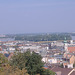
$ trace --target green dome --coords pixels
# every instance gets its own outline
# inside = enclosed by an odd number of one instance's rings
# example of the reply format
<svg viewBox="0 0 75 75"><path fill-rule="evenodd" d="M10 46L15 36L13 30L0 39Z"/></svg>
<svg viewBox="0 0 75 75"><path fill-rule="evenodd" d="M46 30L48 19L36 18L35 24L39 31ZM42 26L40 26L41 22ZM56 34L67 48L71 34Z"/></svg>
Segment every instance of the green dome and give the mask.
<svg viewBox="0 0 75 75"><path fill-rule="evenodd" d="M67 43L66 36L64 39L64 43Z"/></svg>

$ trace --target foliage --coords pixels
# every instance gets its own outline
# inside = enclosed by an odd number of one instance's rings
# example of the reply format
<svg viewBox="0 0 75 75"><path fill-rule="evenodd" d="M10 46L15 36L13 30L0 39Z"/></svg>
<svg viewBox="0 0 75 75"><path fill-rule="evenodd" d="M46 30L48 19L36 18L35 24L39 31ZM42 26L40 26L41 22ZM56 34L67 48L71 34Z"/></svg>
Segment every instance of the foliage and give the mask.
<svg viewBox="0 0 75 75"><path fill-rule="evenodd" d="M63 63L59 66L62 68L63 68Z"/></svg>
<svg viewBox="0 0 75 75"><path fill-rule="evenodd" d="M40 75L55 75L55 72L52 71L47 69L44 69L43 72L42 71Z"/></svg>
<svg viewBox="0 0 75 75"><path fill-rule="evenodd" d="M16 55L16 52L10 61L9 61L11 66L15 66L16 68L16 66L20 69L26 68L25 67L25 65L26 61L24 56L23 53L17 53Z"/></svg>
<svg viewBox="0 0 75 75"><path fill-rule="evenodd" d="M28 75L27 70L23 69L21 70L17 68L15 68L9 65L5 65L7 66L1 68L0 71L0 75ZM2 70L1 71L1 69L2 69Z"/></svg>
<svg viewBox="0 0 75 75"><path fill-rule="evenodd" d="M34 52L31 53L28 49L28 51L24 53L15 53L13 57L11 58L9 64L7 58L2 54L0 54L0 66L1 64L0 69L0 75L28 75L29 72L29 75L54 75L54 72L53 72L49 70L45 70L43 69L44 63L41 61L42 57Z"/></svg>
<svg viewBox="0 0 75 75"><path fill-rule="evenodd" d="M44 63L41 61L42 57L34 52L30 53L32 52L28 51L24 53L19 53L14 55L12 58L13 59L9 61L11 61L10 64L16 66L14 67L18 67L21 71L23 69L27 69L27 71L29 74L30 75L37 75L35 74L42 75L47 75L45 74L52 75L50 74L54 75L54 72L47 70L45 70L43 69Z"/></svg>
<svg viewBox="0 0 75 75"><path fill-rule="evenodd" d="M0 67L8 62L7 58L2 54L0 52Z"/></svg>
<svg viewBox="0 0 75 75"><path fill-rule="evenodd" d="M75 67L75 63L74 61L73 67Z"/></svg>
<svg viewBox="0 0 75 75"><path fill-rule="evenodd" d="M14 55L10 61L10 64L15 66L16 68L16 65L19 69L23 70L21 69L26 68L28 72L30 75L34 75L38 73L40 73L40 71L43 66L43 64L41 60L43 58L41 56L33 52L31 55L30 51L28 51L24 53L19 53Z"/></svg>
<svg viewBox="0 0 75 75"><path fill-rule="evenodd" d="M26 65L28 72L30 75L34 75L40 73L40 69L41 70L43 66L43 62L41 61L42 57L39 55L33 52L32 54L28 59Z"/></svg>
<svg viewBox="0 0 75 75"><path fill-rule="evenodd" d="M60 40L64 40L65 36L67 40L71 40L72 39L70 35L68 34L47 34L41 35L43 34L39 35L31 35L33 36L29 35L31 36L27 35L23 35L19 36L20 35L17 36L16 34L15 40L22 40L33 41L37 42L38 41L53 41Z"/></svg>

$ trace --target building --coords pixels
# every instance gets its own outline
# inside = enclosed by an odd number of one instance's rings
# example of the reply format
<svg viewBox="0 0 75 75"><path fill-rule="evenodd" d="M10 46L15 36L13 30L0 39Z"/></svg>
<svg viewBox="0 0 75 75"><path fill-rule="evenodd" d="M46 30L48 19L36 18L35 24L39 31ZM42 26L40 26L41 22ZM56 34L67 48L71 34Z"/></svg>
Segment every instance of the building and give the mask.
<svg viewBox="0 0 75 75"><path fill-rule="evenodd" d="M75 63L75 54L67 53L65 53L63 59L63 67L66 68L73 68L73 64Z"/></svg>
<svg viewBox="0 0 75 75"><path fill-rule="evenodd" d="M49 69L53 71L57 74L55 75L75 75L75 69L63 68L58 67L55 66L51 68Z"/></svg>

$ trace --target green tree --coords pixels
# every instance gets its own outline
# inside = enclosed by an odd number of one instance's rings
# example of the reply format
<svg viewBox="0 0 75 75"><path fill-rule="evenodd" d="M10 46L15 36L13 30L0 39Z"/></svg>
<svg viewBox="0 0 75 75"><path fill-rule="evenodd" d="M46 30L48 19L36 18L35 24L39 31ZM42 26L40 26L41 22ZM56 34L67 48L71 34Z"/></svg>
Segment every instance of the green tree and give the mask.
<svg viewBox="0 0 75 75"><path fill-rule="evenodd" d="M46 70L44 69L41 73L40 75L55 75L55 72L52 71L47 69Z"/></svg>
<svg viewBox="0 0 75 75"><path fill-rule="evenodd" d="M44 64L43 63L41 60L43 58L41 56L33 52L31 56L30 57L29 56L27 60L26 67L27 69L29 74L32 75L34 75L40 73L40 71L42 68Z"/></svg>
<svg viewBox="0 0 75 75"><path fill-rule="evenodd" d="M63 63L59 66L62 68L63 68Z"/></svg>
<svg viewBox="0 0 75 75"><path fill-rule="evenodd" d="M11 66L15 66L16 68L16 66L20 69L26 68L25 67L25 65L26 61L24 57L23 53L15 53L13 57L12 57L10 61L9 61Z"/></svg>
<svg viewBox="0 0 75 75"><path fill-rule="evenodd" d="M73 67L75 68L75 63L74 61Z"/></svg>
<svg viewBox="0 0 75 75"><path fill-rule="evenodd" d="M40 60L42 59L41 55L37 54L34 52L31 53L28 49L28 51L24 53L16 53L12 58L10 61L10 65L13 66L18 67L21 71L23 69L27 69L27 71L29 75L37 75L35 74L45 75L45 73L48 73L53 75L53 72L52 71L48 71L47 69L47 71L43 69L44 63Z"/></svg>
<svg viewBox="0 0 75 75"><path fill-rule="evenodd" d="M26 72L28 71L25 69L20 70L19 68L11 66L9 64L4 67L1 67L2 70L0 70L0 75L30 75Z"/></svg>
<svg viewBox="0 0 75 75"><path fill-rule="evenodd" d="M0 67L3 65L8 63L8 60L4 55L0 53Z"/></svg>

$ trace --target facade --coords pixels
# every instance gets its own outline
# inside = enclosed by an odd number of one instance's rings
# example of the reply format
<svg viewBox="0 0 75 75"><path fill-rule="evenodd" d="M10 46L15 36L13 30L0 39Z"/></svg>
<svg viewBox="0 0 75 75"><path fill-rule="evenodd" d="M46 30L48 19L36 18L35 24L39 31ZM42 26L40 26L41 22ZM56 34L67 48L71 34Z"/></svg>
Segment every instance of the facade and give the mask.
<svg viewBox="0 0 75 75"><path fill-rule="evenodd" d="M63 67L66 68L73 68L73 64L75 63L75 55L68 53L70 54L64 54L63 63Z"/></svg>
<svg viewBox="0 0 75 75"><path fill-rule="evenodd" d="M56 64L57 63L57 59L55 58L50 58L52 59L48 59L48 63L52 64Z"/></svg>

